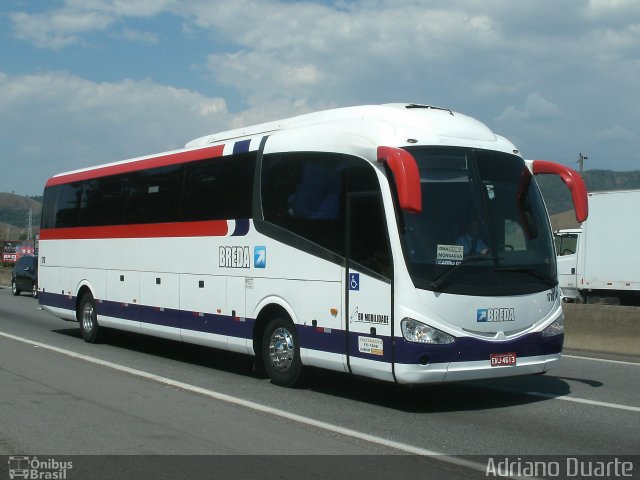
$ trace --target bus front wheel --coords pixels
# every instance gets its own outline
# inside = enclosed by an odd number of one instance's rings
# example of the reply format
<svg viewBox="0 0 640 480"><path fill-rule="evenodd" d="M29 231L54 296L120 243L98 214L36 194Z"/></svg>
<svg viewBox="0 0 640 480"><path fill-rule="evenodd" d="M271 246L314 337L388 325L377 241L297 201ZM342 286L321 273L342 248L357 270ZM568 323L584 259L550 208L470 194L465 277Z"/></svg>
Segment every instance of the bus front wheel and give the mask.
<svg viewBox="0 0 640 480"><path fill-rule="evenodd" d="M302 365L300 357L300 350L297 333L294 325L290 322L281 318L274 318L268 324L264 331L262 347L262 352L264 368L272 383L278 385L286 387L293 387L299 379L302 369Z"/></svg>
<svg viewBox="0 0 640 480"><path fill-rule="evenodd" d="M80 326L81 337L88 343L97 343L99 336L100 327L97 321L97 314L95 301L90 293L85 293L81 299L78 310L78 319Z"/></svg>

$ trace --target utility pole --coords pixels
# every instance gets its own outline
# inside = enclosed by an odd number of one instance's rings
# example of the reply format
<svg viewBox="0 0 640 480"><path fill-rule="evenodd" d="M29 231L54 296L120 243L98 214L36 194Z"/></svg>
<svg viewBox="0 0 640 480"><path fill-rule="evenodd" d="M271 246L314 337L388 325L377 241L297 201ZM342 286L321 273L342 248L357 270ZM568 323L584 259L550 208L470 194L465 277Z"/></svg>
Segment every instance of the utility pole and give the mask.
<svg viewBox="0 0 640 480"><path fill-rule="evenodd" d="M579 153L578 162L577 162L579 165L579 172L581 176L583 172L583 167L584 161L588 159L588 157L587 156L582 154L583 153Z"/></svg>
<svg viewBox="0 0 640 480"><path fill-rule="evenodd" d="M31 208L30 208L27 215L27 221L28 225L27 234L27 241L32 241L33 239L33 212Z"/></svg>

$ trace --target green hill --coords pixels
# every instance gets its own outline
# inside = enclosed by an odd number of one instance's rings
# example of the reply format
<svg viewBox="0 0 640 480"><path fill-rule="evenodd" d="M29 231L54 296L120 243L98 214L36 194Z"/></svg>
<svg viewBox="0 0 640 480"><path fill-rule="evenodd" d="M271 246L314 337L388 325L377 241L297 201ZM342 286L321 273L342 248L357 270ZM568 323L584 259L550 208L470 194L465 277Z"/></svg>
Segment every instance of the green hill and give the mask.
<svg viewBox="0 0 640 480"><path fill-rule="evenodd" d="M42 197L26 197L10 193L0 192L0 240L19 240L21 236L26 235L26 231L28 224L28 213L31 208L32 214L32 223L34 234L38 233L42 208Z"/></svg>
<svg viewBox="0 0 640 480"><path fill-rule="evenodd" d="M589 192L634 189L640 189L640 170L621 172L617 172L609 170L585 170L582 176ZM551 216L573 209L572 199L569 190L558 176L554 175L538 175L536 179L539 185Z"/></svg>

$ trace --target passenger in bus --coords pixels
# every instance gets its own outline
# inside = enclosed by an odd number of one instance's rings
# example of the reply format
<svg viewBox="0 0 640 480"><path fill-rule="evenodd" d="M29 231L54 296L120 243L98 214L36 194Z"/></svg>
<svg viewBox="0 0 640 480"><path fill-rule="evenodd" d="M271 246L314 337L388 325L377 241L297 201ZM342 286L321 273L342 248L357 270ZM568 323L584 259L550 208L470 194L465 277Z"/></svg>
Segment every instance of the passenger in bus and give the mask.
<svg viewBox="0 0 640 480"><path fill-rule="evenodd" d="M489 249L485 242L479 237L480 226L478 220L472 219L465 226L464 233L456 239L456 245L462 245L464 255L474 255L479 254L484 255L488 253Z"/></svg>

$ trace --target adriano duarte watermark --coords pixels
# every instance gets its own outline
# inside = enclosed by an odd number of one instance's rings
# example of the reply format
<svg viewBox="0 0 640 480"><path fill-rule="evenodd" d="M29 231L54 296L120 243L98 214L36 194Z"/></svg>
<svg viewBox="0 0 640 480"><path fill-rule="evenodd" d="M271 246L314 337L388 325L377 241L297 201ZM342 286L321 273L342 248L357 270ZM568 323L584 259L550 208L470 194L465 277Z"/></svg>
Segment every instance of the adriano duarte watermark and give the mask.
<svg viewBox="0 0 640 480"><path fill-rule="evenodd" d="M41 459L37 457L21 456L9 456L8 462L9 472L9 476L11 480L18 479L43 480L64 480L68 478L68 471L73 468L73 462L69 461L59 461L53 458Z"/></svg>
<svg viewBox="0 0 640 480"><path fill-rule="evenodd" d="M507 457L496 459L489 457L485 473L485 477L546 477L551 478L555 477L584 479L585 478L616 478L633 477L634 463L630 461L624 461L617 458L608 459L604 461L573 457L568 457L560 461L549 461L529 460L518 457L514 459Z"/></svg>

